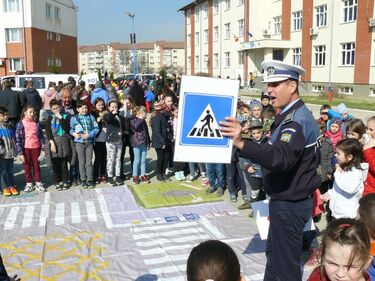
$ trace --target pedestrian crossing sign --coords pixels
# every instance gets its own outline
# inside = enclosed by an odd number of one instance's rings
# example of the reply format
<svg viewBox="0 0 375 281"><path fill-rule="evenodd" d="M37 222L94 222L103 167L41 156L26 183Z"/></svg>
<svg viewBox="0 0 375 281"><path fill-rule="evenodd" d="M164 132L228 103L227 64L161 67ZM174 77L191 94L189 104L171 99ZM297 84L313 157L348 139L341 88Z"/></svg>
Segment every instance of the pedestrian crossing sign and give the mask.
<svg viewBox="0 0 375 281"><path fill-rule="evenodd" d="M230 139L223 136L220 130L220 122L225 120L227 116L235 116L236 107L238 92L238 81L234 80L189 76L183 76L181 82L177 128L177 133L175 137L175 146L174 161L185 162L220 163L229 163L231 158L232 144Z"/></svg>

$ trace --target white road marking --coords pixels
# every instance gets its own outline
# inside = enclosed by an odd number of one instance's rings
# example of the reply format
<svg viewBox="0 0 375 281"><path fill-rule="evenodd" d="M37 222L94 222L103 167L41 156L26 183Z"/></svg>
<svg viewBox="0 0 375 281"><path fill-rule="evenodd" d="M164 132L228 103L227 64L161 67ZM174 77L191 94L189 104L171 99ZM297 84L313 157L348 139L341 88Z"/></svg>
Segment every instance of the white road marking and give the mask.
<svg viewBox="0 0 375 281"><path fill-rule="evenodd" d="M31 227L33 217L35 208L35 205L29 205L31 206L27 206L24 214L24 218L23 219L21 228L24 228Z"/></svg>
<svg viewBox="0 0 375 281"><path fill-rule="evenodd" d="M186 254L182 255L167 255L169 256L160 257L152 259L144 259L144 263L147 265L153 265L167 263L172 263L180 261L187 261L189 254Z"/></svg>
<svg viewBox="0 0 375 281"><path fill-rule="evenodd" d="M87 213L88 217L88 220L91 222L95 222L97 221L97 217L96 212L95 205L93 201L87 201L85 202L86 206Z"/></svg>
<svg viewBox="0 0 375 281"><path fill-rule="evenodd" d="M55 221L55 225L62 225L64 224L65 208L65 203L57 203L56 206Z"/></svg>
<svg viewBox="0 0 375 281"><path fill-rule="evenodd" d="M45 204L44 203L41 207L41 211L39 221L39 227L44 227L46 224L47 219L49 215L49 205Z"/></svg>
<svg viewBox="0 0 375 281"><path fill-rule="evenodd" d="M195 243L193 244L177 245L169 246L161 248L154 248L147 250L139 250L139 251L142 256L153 255L166 255L168 250L169 251L183 249L191 249L199 243Z"/></svg>
<svg viewBox="0 0 375 281"><path fill-rule="evenodd" d="M16 203L2 204L1 203L0 208L3 208L17 206L21 206L36 205L40 204L40 202L23 202L21 203Z"/></svg>
<svg viewBox="0 0 375 281"><path fill-rule="evenodd" d="M162 274L169 273L182 272L180 271L185 272L186 270L186 265L184 264L185 265L180 265L166 266L159 268L152 269L151 268L150 273L155 274Z"/></svg>
<svg viewBox="0 0 375 281"><path fill-rule="evenodd" d="M181 185L191 188L198 190L202 190L202 188L197 187L193 185L185 184L187 183L182 183Z"/></svg>
<svg viewBox="0 0 375 281"><path fill-rule="evenodd" d="M192 233L204 234L204 230L202 228L198 227L199 228L192 228L176 230L165 232L149 233L141 234L137 234L133 235L134 240L147 239L163 237L166 237L180 235L182 236L186 234L194 234Z"/></svg>
<svg viewBox="0 0 375 281"><path fill-rule="evenodd" d="M139 227L135 227L133 230L135 233L144 232L148 233L148 231L153 231L167 229L172 229L188 227L196 226L198 225L197 222L183 222L179 223L174 223L159 225L145 226Z"/></svg>
<svg viewBox="0 0 375 281"><path fill-rule="evenodd" d="M81 223L81 219L79 203L77 202L71 202L71 213L72 223Z"/></svg>
<svg viewBox="0 0 375 281"><path fill-rule="evenodd" d="M107 228L110 229L114 228L114 226L109 212L108 208L102 189L98 189L95 189L96 196L98 199L99 204L104 221Z"/></svg>
<svg viewBox="0 0 375 281"><path fill-rule="evenodd" d="M140 247L154 246L164 244L171 243L175 243L188 242L200 239L201 240L209 239L212 238L208 235L196 235L192 236L188 236L171 239L164 238L146 242L136 242L136 245Z"/></svg>
<svg viewBox="0 0 375 281"><path fill-rule="evenodd" d="M45 204L49 204L50 200L50 192L45 192L44 203Z"/></svg>
<svg viewBox="0 0 375 281"><path fill-rule="evenodd" d="M4 225L4 230L9 230L14 228L14 224L15 224L17 218L17 214L18 214L20 208L18 207L12 207Z"/></svg>
<svg viewBox="0 0 375 281"><path fill-rule="evenodd" d="M201 219L200 221L206 228L216 239L220 240L225 238L225 235L222 234L209 220L205 217L201 217Z"/></svg>

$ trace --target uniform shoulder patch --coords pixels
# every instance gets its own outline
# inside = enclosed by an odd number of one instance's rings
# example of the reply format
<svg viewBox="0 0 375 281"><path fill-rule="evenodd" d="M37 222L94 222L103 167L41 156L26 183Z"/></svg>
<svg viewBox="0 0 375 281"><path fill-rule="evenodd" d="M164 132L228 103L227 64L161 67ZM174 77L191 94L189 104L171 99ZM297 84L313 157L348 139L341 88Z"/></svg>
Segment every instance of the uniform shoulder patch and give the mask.
<svg viewBox="0 0 375 281"><path fill-rule="evenodd" d="M282 133L280 140L281 141L283 141L289 143L291 140L292 134L289 132L284 132L286 133Z"/></svg>

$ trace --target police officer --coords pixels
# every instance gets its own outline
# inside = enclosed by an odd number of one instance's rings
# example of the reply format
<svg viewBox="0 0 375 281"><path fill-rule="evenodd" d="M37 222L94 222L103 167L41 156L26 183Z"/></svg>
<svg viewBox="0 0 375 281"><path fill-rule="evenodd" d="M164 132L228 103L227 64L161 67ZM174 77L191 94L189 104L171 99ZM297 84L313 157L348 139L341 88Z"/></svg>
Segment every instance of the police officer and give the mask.
<svg viewBox="0 0 375 281"><path fill-rule="evenodd" d="M299 76L305 73L304 69L280 61L270 60L262 62L262 67L267 73L267 77L263 82L268 84L267 91L274 107L280 108L281 112L276 116L271 128L271 136L268 143L260 144L247 140L241 139L241 126L235 118L227 117L221 128L223 135L232 138L234 144L241 152L241 156L257 162L265 169L264 182L264 188L270 199L269 206L270 224L266 249L267 262L264 280L269 281L273 280L287 281L302 280L302 275L300 265L300 257L302 245L303 229L311 215L312 207L312 192L322 184L320 178L316 172L319 161L319 151L316 147L316 142L319 136L319 132L316 122L311 113L300 98L298 90Z"/></svg>

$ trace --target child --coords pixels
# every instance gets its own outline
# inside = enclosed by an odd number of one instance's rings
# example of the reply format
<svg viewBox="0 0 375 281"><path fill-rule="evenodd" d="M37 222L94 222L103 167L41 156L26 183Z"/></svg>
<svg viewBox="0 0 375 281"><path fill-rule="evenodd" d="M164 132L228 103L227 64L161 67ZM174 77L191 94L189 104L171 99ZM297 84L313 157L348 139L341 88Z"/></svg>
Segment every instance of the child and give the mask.
<svg viewBox="0 0 375 281"><path fill-rule="evenodd" d="M358 140L362 145L365 145L368 141L368 136L364 133L366 133L366 127L362 120L360 119L355 118L348 122L346 129L346 138L350 138Z"/></svg>
<svg viewBox="0 0 375 281"><path fill-rule="evenodd" d="M320 107L320 116L318 120L318 123L321 123L325 125L326 126L326 130L330 129L329 128L327 124L329 119L329 115L328 113L329 109L331 109L330 105L326 104L325 104Z"/></svg>
<svg viewBox="0 0 375 281"><path fill-rule="evenodd" d="M95 156L94 165L94 176L95 184L99 184L101 182L106 183L106 160L107 156L106 143L106 128L104 128L105 125L103 120L103 116L107 113L103 98L97 98L94 102L93 107L92 114L97 122L99 127L99 131L96 137L94 145L94 152Z"/></svg>
<svg viewBox="0 0 375 281"><path fill-rule="evenodd" d="M175 179L178 181L183 181L186 179L184 173L184 171L185 163L181 162L174 162L174 168L173 166L175 173ZM174 136L173 140L172 149L174 150L175 137L177 133L178 113L178 106L176 105L174 105L171 110L173 117L173 136Z"/></svg>
<svg viewBox="0 0 375 281"><path fill-rule="evenodd" d="M188 258L186 271L187 277L187 281L206 281L210 280L217 281L245 281L245 278L240 276L240 266L238 258L232 248L223 242L216 240L210 240L203 242L193 248Z"/></svg>
<svg viewBox="0 0 375 281"><path fill-rule="evenodd" d="M151 116L150 123L152 130L152 145L155 149L157 156L157 168L156 166L157 174L157 180L162 182L166 180L165 172L168 165L168 151L167 147L168 143L167 136L167 123L166 119L162 113L162 112L166 107L164 100L160 100L154 104L154 112Z"/></svg>
<svg viewBox="0 0 375 281"><path fill-rule="evenodd" d="M14 158L18 155L16 154L15 135L15 130L13 124L9 120L9 115L8 110L4 107L0 107L0 186L4 196L18 195L19 193L14 185L14 170L13 172Z"/></svg>
<svg viewBox="0 0 375 281"><path fill-rule="evenodd" d="M41 181L41 176L39 163L38 158L44 149L44 137L39 122L36 121L35 110L31 105L26 105L26 106L21 115L21 121L17 123L16 132L16 149L21 161L24 165L26 184L24 191L29 193L35 189L38 191L43 192L47 191ZM36 187L33 186L33 173Z"/></svg>
<svg viewBox="0 0 375 281"><path fill-rule="evenodd" d="M121 160L122 142L122 138L124 123L124 118L119 115L119 105L116 99L109 100L107 105L108 111L103 117L106 129L106 140L107 162L107 167L108 183L112 186L124 184L120 177L121 175ZM116 176L116 179L113 177Z"/></svg>
<svg viewBox="0 0 375 281"><path fill-rule="evenodd" d="M365 183L365 185L363 195L375 192L375 116L373 116L368 119L367 124L367 135L369 136L369 140L367 144L363 147L364 152L363 150L364 161L368 163L369 165L369 171L367 179Z"/></svg>
<svg viewBox="0 0 375 281"><path fill-rule="evenodd" d="M250 101L249 105L251 113L251 117L250 120L258 120L262 121L261 118L262 107L262 103L255 99L254 99Z"/></svg>
<svg viewBox="0 0 375 281"><path fill-rule="evenodd" d="M81 186L83 189L90 188L94 188L92 159L93 157L93 144L95 140L95 136L98 134L99 128L97 123L92 115L88 113L88 108L86 104L82 101L78 99L76 106L78 114L71 117L70 122L70 134L73 136L79 161L79 168L81 180Z"/></svg>
<svg viewBox="0 0 375 281"><path fill-rule="evenodd" d="M263 131L266 137L269 138L271 134L271 127L274 121L275 115L276 117L276 112L274 108L272 107L270 108L266 108L262 110L261 119L262 117L263 125Z"/></svg>
<svg viewBox="0 0 375 281"><path fill-rule="evenodd" d="M372 258L370 255L370 241L367 229L363 223L350 218L343 218L332 222L328 225L324 233L322 241L321 258L321 265L314 270L307 281L333 281L340 280L363 281L369 281L370 279L366 271L367 267L370 265Z"/></svg>
<svg viewBox="0 0 375 281"><path fill-rule="evenodd" d="M72 150L71 137L69 134L69 123L70 121L68 115L60 112L61 109L58 100L51 100L50 105L51 110L52 114L48 118L46 122L46 136L49 143L46 148L47 152L47 159L50 159L52 166L53 173L55 182L55 186L57 190L67 189L71 186L68 182L68 160L72 158Z"/></svg>
<svg viewBox="0 0 375 281"><path fill-rule="evenodd" d="M333 188L329 190L325 194L321 195L321 198L324 202L330 200L329 207L332 213L332 217L335 219L344 218L342 217L354 218L357 216L358 202L362 195L364 187L364 183L367 177L368 165L367 163L362 163L362 148L359 142L353 139L344 139L337 144L336 153L337 162L336 166L336 170L334 174L334 179Z"/></svg>
<svg viewBox="0 0 375 281"><path fill-rule="evenodd" d="M338 118L342 121L341 126L341 130L343 135L345 136L346 134L346 129L348 122L352 120L353 116L352 115L348 113L347 109L344 103L340 103L336 108L337 111L332 110L334 109L329 109L328 112L330 118Z"/></svg>
<svg viewBox="0 0 375 281"><path fill-rule="evenodd" d="M328 122L328 128L329 128L325 135L327 137L331 139L333 145L334 151L336 150L336 146L339 141L343 138L343 135L341 129L342 120L338 118L331 118Z"/></svg>
<svg viewBox="0 0 375 281"><path fill-rule="evenodd" d="M168 178L174 175L173 167L173 151L174 153L173 145L174 141L173 126L173 118L172 113L171 111L173 106L174 98L171 93L167 93L163 98L166 106L162 113L166 120L167 130L167 137L166 148L168 151L168 172L166 175L167 179Z"/></svg>
<svg viewBox="0 0 375 281"><path fill-rule="evenodd" d="M220 163L206 163L206 167L207 179L208 177L210 187L206 190L206 193L212 193L216 191L217 189L217 196L223 196L224 192L224 188L225 178L224 171L225 167L224 164Z"/></svg>
<svg viewBox="0 0 375 281"><path fill-rule="evenodd" d="M270 109L269 108L273 109L272 105L270 103L270 97L267 92L262 92L261 95L261 101L262 107L262 111L266 109Z"/></svg>
<svg viewBox="0 0 375 281"><path fill-rule="evenodd" d="M359 201L358 216L360 221L364 223L369 233L370 239L370 253L373 258L371 263L367 271L370 276L370 280L373 281L375 280L375 258L374 260L375 252L375 193L371 193L361 198Z"/></svg>
<svg viewBox="0 0 375 281"><path fill-rule="evenodd" d="M322 184L320 188L321 195L325 193L331 188L332 183L331 181L333 172L332 159L334 156L333 144L331 140L325 135L326 131L326 126L324 122L323 123L318 120L317 122L320 130L320 137L318 141L319 145L320 153L321 157L320 158L320 165L319 169L322 180Z"/></svg>
<svg viewBox="0 0 375 281"><path fill-rule="evenodd" d="M133 113L136 116L130 120L131 140L131 144L133 148L134 153L133 174L133 183L138 185L140 180L145 183L150 183L150 181L146 175L146 160L147 150L150 146L150 138L148 128L145 120L147 114L146 109L143 105L138 107L134 108ZM140 179L138 175L139 165L141 170Z"/></svg>
<svg viewBox="0 0 375 281"><path fill-rule="evenodd" d="M147 114L148 113L152 112L151 111L151 106L155 98L154 93L152 91L152 87L150 86L148 86L148 90L146 91L144 96L146 103Z"/></svg>

